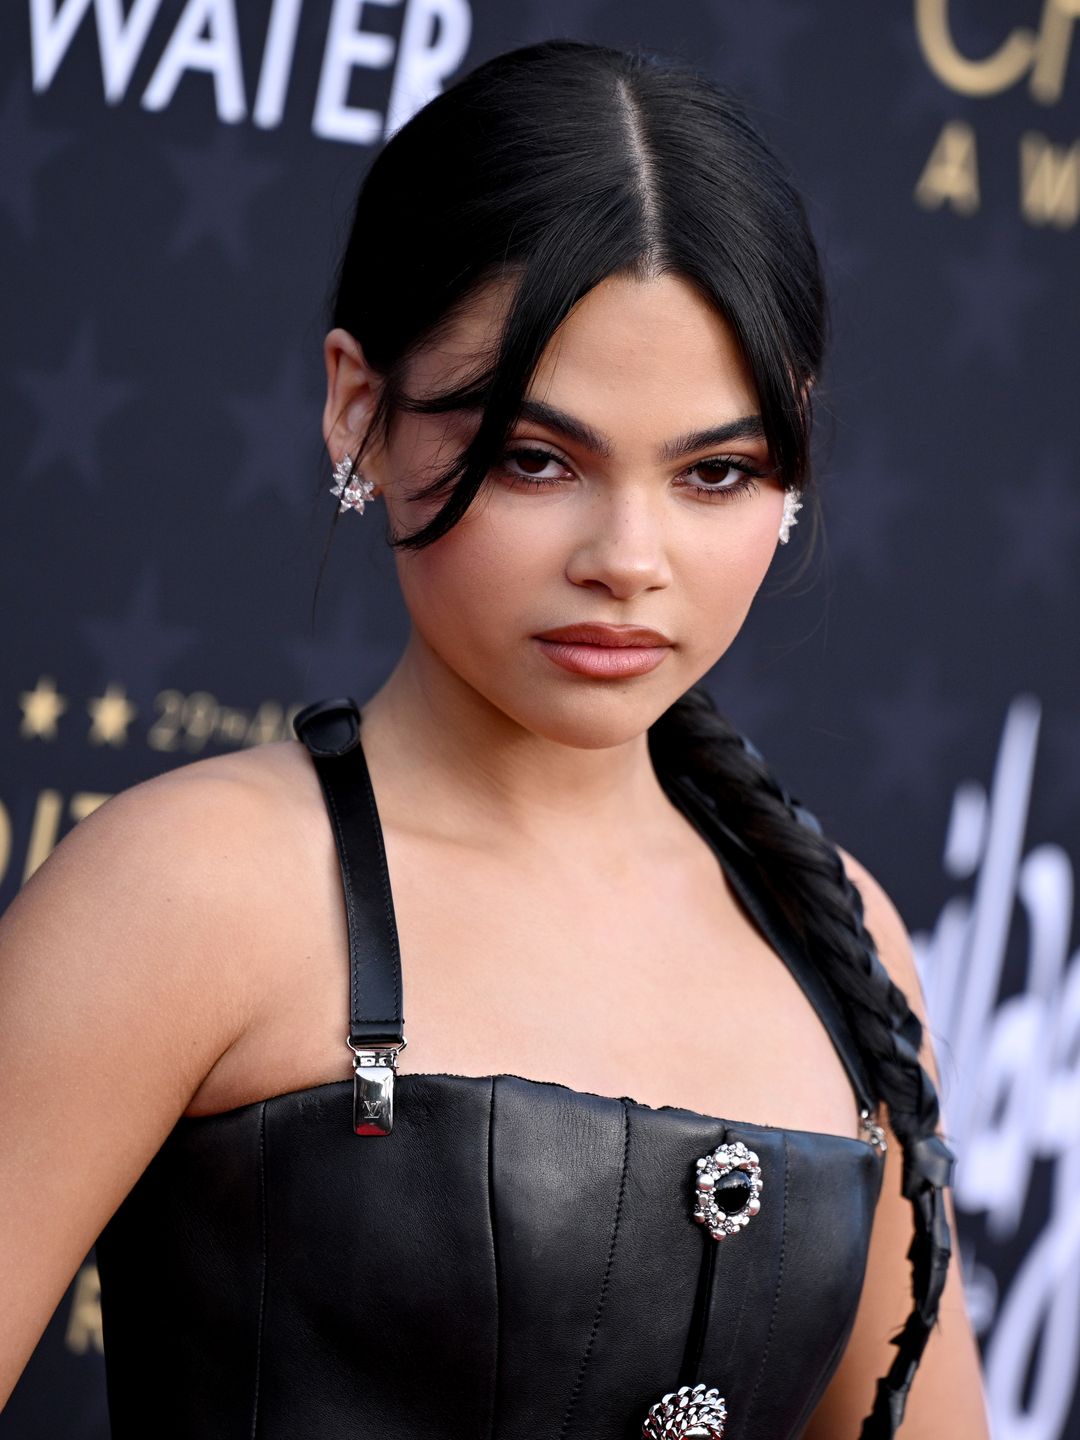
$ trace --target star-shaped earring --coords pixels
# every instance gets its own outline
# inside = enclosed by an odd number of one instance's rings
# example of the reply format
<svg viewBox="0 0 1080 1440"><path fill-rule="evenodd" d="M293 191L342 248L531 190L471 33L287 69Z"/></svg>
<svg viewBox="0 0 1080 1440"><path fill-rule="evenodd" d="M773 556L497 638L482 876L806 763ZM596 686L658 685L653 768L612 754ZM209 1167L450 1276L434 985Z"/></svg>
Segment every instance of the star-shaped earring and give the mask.
<svg viewBox="0 0 1080 1440"><path fill-rule="evenodd" d="M799 492L794 489L786 489L784 496L782 519L779 531L779 543L784 544L788 543L791 528L797 523L796 514L802 508L802 501L798 498Z"/></svg>
<svg viewBox="0 0 1080 1440"><path fill-rule="evenodd" d="M347 452L335 466L333 472L335 483L331 488L331 493L340 498L339 514L351 508L362 514L367 500L372 496L375 483L358 471L354 472L352 459Z"/></svg>

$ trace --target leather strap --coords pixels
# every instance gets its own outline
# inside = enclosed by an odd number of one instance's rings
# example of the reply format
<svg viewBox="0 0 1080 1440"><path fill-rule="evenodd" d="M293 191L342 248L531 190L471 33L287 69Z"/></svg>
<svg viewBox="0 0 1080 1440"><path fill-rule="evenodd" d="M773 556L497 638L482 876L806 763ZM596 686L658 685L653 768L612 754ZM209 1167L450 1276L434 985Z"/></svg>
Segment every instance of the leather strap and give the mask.
<svg viewBox="0 0 1080 1440"><path fill-rule="evenodd" d="M350 1045L371 1046L380 1043L402 1043L404 1038L401 958L381 825L360 736L360 711L355 701L347 696L317 701L297 713L292 728L310 753L323 790L341 866L348 929L350 992Z"/></svg>

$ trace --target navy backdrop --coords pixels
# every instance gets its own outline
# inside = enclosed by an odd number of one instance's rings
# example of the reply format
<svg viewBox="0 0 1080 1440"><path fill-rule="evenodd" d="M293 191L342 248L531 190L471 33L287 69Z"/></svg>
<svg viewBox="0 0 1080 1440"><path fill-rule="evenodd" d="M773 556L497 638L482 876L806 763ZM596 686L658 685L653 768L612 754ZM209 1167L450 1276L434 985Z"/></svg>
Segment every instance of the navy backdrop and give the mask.
<svg viewBox="0 0 1080 1440"><path fill-rule="evenodd" d="M196 756L285 736L293 709L328 692L367 697L404 643L405 620L377 522L342 526L313 621L310 597L335 508L320 453L322 307L358 180L384 135L456 74L503 48L559 34L644 45L690 58L741 93L799 176L828 262L836 320L819 459L826 545L807 575L796 575L812 527L800 525L739 638L709 684L794 790L891 892L916 940L945 1078L949 1130L962 1156L957 1189L968 1288L986 1359L995 1440L1080 1438L1080 954L1073 947L1073 858L1080 850L1080 696L1077 685L1078 558L1080 75L1073 0L898 0L881 6L792 0L129 0L5 0L0 10L0 380L3 468L0 903L6 903L64 833L116 789ZM0 1421L2 1440L106 1437L95 1271L87 1259Z"/></svg>

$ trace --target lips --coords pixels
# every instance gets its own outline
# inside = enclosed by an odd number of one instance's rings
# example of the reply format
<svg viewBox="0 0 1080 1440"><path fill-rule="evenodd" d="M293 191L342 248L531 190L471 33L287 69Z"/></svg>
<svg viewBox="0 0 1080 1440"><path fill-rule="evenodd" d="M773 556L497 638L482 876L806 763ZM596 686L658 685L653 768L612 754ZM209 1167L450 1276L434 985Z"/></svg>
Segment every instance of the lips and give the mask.
<svg viewBox="0 0 1080 1440"><path fill-rule="evenodd" d="M649 673L665 660L673 647L673 642L663 634L648 627L591 623L581 623L552 629L533 636L534 640L550 661L564 670L598 680L628 679Z"/></svg>
<svg viewBox="0 0 1080 1440"><path fill-rule="evenodd" d="M630 625L613 625L594 623L580 623L551 629L537 634L535 638L548 641L616 648L671 646L671 640L661 633L650 628Z"/></svg>

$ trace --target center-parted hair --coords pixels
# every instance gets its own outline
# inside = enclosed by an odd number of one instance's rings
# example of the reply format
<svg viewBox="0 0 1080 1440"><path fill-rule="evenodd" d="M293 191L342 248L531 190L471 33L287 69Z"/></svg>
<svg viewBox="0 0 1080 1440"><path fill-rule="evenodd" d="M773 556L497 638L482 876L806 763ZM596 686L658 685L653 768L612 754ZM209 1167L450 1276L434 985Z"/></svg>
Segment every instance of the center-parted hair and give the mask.
<svg viewBox="0 0 1080 1440"><path fill-rule="evenodd" d="M823 345L824 295L817 253L796 188L734 99L694 72L664 67L620 51L575 41L550 41L498 56L473 71L418 112L377 154L360 191L329 320L351 332L384 382L368 439L382 433L396 412L480 409L483 417L467 449L417 495L446 497L444 505L423 528L393 543L415 549L435 540L463 515L504 447L525 390L545 347L575 304L608 275L646 278L672 272L690 281L730 323L753 374L774 462L788 485L804 484L808 473L809 398L804 385L818 373ZM507 282L513 296L497 348L444 393L417 397L405 389L409 359L450 325L485 284Z"/></svg>
<svg viewBox="0 0 1080 1440"><path fill-rule="evenodd" d="M553 40L500 55L484 63L425 106L395 133L373 161L361 188L328 319L353 335L382 382L377 405L353 465L399 414L474 410L480 419L467 445L444 470L412 493L441 503L424 525L390 539L397 549L419 549L440 539L465 513L502 455L538 362L571 308L608 275L645 279L669 273L689 281L732 328L755 384L772 463L786 488L810 486L811 388L820 375L828 323L820 261L798 190L735 96L686 66L584 42ZM752 746L695 686L650 727L650 753L658 770L689 779L752 853L765 883L839 1002L860 1045L871 1081L904 1153L903 1188L916 1216L911 1250L914 1303L862 1437L892 1436L900 1424L909 1387L936 1316L951 1248L942 1195L952 1159L940 1138L937 1094L919 1059L922 1026L883 967L864 922L862 899L816 819L788 794ZM504 285L508 308L490 353L476 355L448 390L420 396L408 390L410 361L444 332L493 283Z"/></svg>

